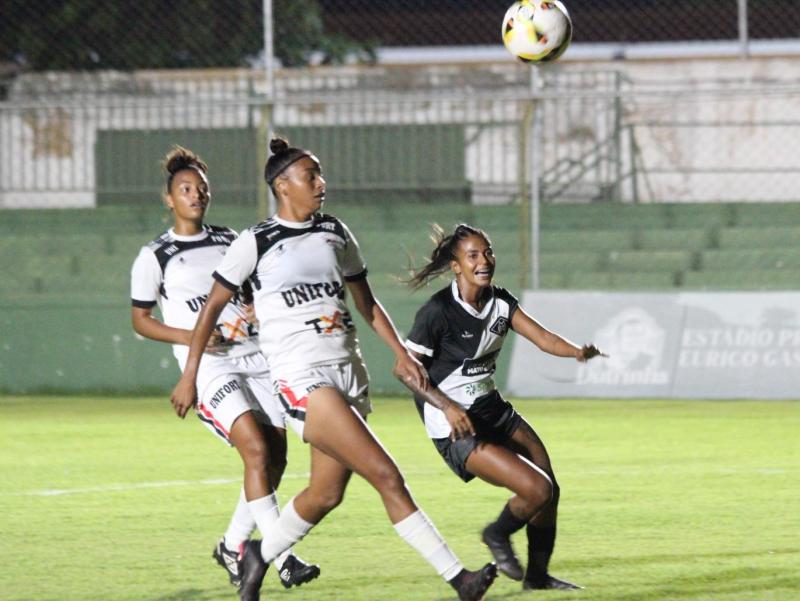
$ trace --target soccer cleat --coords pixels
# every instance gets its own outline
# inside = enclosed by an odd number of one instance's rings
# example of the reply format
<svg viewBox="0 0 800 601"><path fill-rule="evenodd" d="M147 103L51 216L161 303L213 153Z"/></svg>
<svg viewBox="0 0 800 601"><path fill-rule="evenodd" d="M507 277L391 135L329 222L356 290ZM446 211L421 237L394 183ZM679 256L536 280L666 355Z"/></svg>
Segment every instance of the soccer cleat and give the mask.
<svg viewBox="0 0 800 601"><path fill-rule="evenodd" d="M509 538L493 534L489 525L483 531L481 537L483 543L487 545L496 563L498 569L504 574L513 580L518 581L522 581L524 573L521 565L515 554Z"/></svg>
<svg viewBox="0 0 800 601"><path fill-rule="evenodd" d="M239 552L230 551L225 545L223 537L217 544L213 551L212 556L217 562L222 567L227 571L230 582L233 586L239 588L241 584L239 557Z"/></svg>
<svg viewBox="0 0 800 601"><path fill-rule="evenodd" d="M497 575L497 567L492 563L488 563L478 571L473 572L464 569L449 582L457 592L460 601L482 601L485 594L494 581Z"/></svg>
<svg viewBox="0 0 800 601"><path fill-rule="evenodd" d="M241 584L239 592L241 601L259 601L262 582L268 566L263 560L260 551L260 541L254 540L249 540L244 545L240 561L240 566Z"/></svg>
<svg viewBox="0 0 800 601"><path fill-rule="evenodd" d="M523 590L583 590L584 587L556 578L548 574L541 581L533 582L526 579L523 582Z"/></svg>
<svg viewBox="0 0 800 601"><path fill-rule="evenodd" d="M280 581L284 588L288 589L294 586L299 586L317 578L320 574L320 567L314 564L308 564L297 557L293 555L289 555L280 569L279 573Z"/></svg>

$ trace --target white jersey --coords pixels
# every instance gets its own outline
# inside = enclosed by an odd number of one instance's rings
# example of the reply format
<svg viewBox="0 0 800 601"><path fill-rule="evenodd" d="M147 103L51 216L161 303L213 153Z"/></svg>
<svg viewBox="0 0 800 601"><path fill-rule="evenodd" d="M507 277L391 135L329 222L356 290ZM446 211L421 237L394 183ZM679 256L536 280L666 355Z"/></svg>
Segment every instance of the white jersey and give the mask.
<svg viewBox="0 0 800 601"><path fill-rule="evenodd" d="M192 330L213 283L212 273L236 238L236 234L232 229L216 226L204 225L201 233L191 236L176 235L172 228L143 247L134 262L131 274L131 294L133 307L150 308L158 304L165 324L177 328ZM213 354L223 357L236 357L258 352L257 327L248 317L239 291L223 310L216 326L223 340L234 343L224 351ZM188 355L188 345L173 344L173 352L183 370Z"/></svg>
<svg viewBox="0 0 800 601"><path fill-rule="evenodd" d="M277 217L273 217L245 231L235 241L213 275L216 280L233 291L249 280L252 284L255 309L261 326L260 341L262 352L268 357L271 371L286 368L294 369L361 359L354 323L347 308L345 282L366 278L367 271L357 243L348 229L341 221L329 215L317 214L309 221L302 223L288 222Z"/></svg>

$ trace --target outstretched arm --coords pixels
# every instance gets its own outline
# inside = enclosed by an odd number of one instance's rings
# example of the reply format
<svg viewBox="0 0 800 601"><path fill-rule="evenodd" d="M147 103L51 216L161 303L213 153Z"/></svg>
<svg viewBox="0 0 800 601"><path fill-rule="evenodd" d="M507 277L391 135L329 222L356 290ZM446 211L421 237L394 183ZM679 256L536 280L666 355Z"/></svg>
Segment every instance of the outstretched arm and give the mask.
<svg viewBox="0 0 800 601"><path fill-rule="evenodd" d="M207 345L219 317L223 309L233 296L232 291L215 281L207 299L201 310L194 328L189 347L189 353L183 373L171 396L171 401L178 417L184 418L190 407L194 405L197 397L196 384L197 373L202 355Z"/></svg>
<svg viewBox="0 0 800 601"><path fill-rule="evenodd" d="M395 364L393 372L397 378L404 382L408 386L413 385L423 390L428 389L428 377L424 368L416 358L411 355L405 347L390 317L379 301L375 298L367 279L362 279L346 283L357 309L362 316L395 355Z"/></svg>
<svg viewBox="0 0 800 601"><path fill-rule="evenodd" d="M596 356L606 356L595 345L591 344L580 346L547 329L525 312L520 306L519 306L512 317L511 326L513 330L533 343L542 351L560 357L572 357L580 362L584 362Z"/></svg>

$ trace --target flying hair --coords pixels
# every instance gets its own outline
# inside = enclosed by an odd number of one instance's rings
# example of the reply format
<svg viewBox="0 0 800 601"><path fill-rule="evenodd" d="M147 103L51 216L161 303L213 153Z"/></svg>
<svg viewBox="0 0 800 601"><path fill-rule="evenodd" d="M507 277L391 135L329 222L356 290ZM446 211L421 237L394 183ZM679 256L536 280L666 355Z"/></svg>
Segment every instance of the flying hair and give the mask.
<svg viewBox="0 0 800 601"><path fill-rule="evenodd" d="M276 136L270 140L269 144L271 155L267 161L265 166L264 177L267 184L272 187L275 180L293 163L305 157L311 158L318 163L320 162L313 153L305 149L289 146L289 141L285 138Z"/></svg>
<svg viewBox="0 0 800 601"><path fill-rule="evenodd" d="M450 261L457 259L455 253L459 243L463 240L474 235L480 236L491 246L491 241L487 233L481 229L462 223L457 225L452 234L446 234L439 224L433 224L433 232L431 238L435 245L427 263L420 268L411 270L411 277L405 281L414 291L423 287L431 280L446 272L450 269Z"/></svg>

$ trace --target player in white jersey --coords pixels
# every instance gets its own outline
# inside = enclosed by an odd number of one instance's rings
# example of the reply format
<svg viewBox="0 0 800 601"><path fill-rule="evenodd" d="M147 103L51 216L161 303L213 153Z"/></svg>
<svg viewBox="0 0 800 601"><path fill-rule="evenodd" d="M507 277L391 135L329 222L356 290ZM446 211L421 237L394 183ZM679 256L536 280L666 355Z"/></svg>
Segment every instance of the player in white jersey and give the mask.
<svg viewBox="0 0 800 601"><path fill-rule="evenodd" d="M239 451L245 466L243 490L225 535L214 549L213 556L227 571L232 584L241 586L241 554L256 525L250 507L266 503L277 512L274 494L286 465L285 414L273 394L268 365L257 344L257 329L252 310L242 294L237 294L224 308L202 358L197 380L200 393L195 409L197 416L214 434ZM172 343L174 355L183 370L195 321L213 283L212 274L237 234L228 228L203 224L211 197L206 164L187 148L175 147L163 160L167 176L164 199L174 218L173 227L141 249L133 265L131 278L132 326L137 333L151 339ZM320 575L318 566L306 564L288 552L276 560L284 587L302 584ZM154 319L151 311L158 304L164 321Z"/></svg>
<svg viewBox="0 0 800 601"><path fill-rule="evenodd" d="M428 263L415 273L408 283L417 289L438 275L452 271L455 277L451 284L433 295L418 312L405 344L428 369L431 384L427 390L410 386L428 434L445 461L460 478L467 482L476 476L492 485L505 487L514 493L497 519L483 530L482 537L502 572L514 580L522 580L524 589L554 589L569 590L582 588L548 574L548 564L554 548L559 488L544 444L532 428L497 391L493 379L496 359L510 328L549 354L585 361L602 354L594 345L579 346L544 328L519 307L517 299L507 291L491 284L496 262L488 234L476 228L461 223L449 236L436 227L437 244ZM528 539L528 565L524 572L511 546L510 535L526 526Z"/></svg>
<svg viewBox="0 0 800 601"><path fill-rule="evenodd" d="M240 234L214 274L216 280L196 325L185 370L171 397L177 411L186 411L195 401L199 360L219 314L244 282L252 283L256 314L261 324L260 343L269 360L275 388L289 415L288 421L311 447L311 473L308 486L288 503L277 519L258 523L264 537L260 553L267 562L302 537L341 501L352 471L362 476L378 491L397 533L422 555L457 590L460 600L480 600L496 576L496 567L491 563L474 572L465 570L424 513L416 506L394 461L366 425L364 418L370 409L367 376L345 296L349 291L359 312L395 354L395 374L425 388L426 375L420 363L407 352L390 318L370 290L366 267L354 237L339 219L319 213L325 197L325 182L318 159L308 151L290 146L278 137L269 143L273 154L266 164L265 178L278 200L277 215Z"/></svg>

